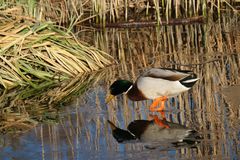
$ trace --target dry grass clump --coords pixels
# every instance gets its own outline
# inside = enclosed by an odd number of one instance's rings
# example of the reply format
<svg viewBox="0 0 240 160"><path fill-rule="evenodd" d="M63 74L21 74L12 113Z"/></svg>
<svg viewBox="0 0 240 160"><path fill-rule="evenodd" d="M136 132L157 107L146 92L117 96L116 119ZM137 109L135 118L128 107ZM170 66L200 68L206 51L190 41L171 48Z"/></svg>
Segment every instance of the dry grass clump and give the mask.
<svg viewBox="0 0 240 160"><path fill-rule="evenodd" d="M1 71L0 80L0 85L7 89L10 89L19 85L21 86L30 85L34 88L44 87L48 83L53 83L53 81L57 81L77 76L79 73L95 71L112 63L112 57L96 48L85 43L81 42L74 37L73 34L65 32L59 29L55 28L53 24L46 22L39 24L28 21L22 21L17 20L13 21L8 21L0 24L0 73Z"/></svg>

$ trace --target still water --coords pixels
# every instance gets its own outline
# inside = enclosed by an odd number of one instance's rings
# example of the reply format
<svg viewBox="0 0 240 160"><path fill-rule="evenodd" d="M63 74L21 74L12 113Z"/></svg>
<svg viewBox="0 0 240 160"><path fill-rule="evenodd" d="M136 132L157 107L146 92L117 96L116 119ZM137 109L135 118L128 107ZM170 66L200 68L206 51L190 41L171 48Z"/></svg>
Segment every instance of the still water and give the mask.
<svg viewBox="0 0 240 160"><path fill-rule="evenodd" d="M19 134L7 134L0 137L0 159L7 160L22 160L39 159L43 160L88 159L240 159L240 102L239 98L240 82L240 40L239 19L223 19L221 23L208 23L203 25L169 26L156 29L152 28L120 30L110 29L103 32L80 32L79 37L99 47L114 56L118 63L102 70L91 74L92 83L83 94L73 96L70 102L62 104L58 109L57 116L58 121L41 123L29 131ZM193 70L200 79L190 91L170 99L166 103L166 120L177 125L186 126L199 132L202 138L199 142L193 145L184 145L176 146L167 140L152 148L146 147L146 143L137 141L132 142L118 143L112 135L111 129L107 120L111 121L119 128L126 129L129 123L135 120L150 120L152 114L161 119L161 114L155 113L150 113L148 108L152 101L132 102L124 95L116 98L108 104L105 103L106 94L111 83L118 78L133 80L143 71L152 67L166 67Z"/></svg>

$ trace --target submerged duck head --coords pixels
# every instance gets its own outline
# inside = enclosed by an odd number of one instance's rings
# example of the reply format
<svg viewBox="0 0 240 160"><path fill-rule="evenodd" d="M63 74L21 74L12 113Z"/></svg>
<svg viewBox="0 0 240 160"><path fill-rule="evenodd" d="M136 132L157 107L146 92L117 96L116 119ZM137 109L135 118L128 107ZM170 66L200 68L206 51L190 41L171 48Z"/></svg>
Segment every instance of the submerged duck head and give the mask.
<svg viewBox="0 0 240 160"><path fill-rule="evenodd" d="M110 89L110 94L112 95L108 96L108 98L106 100L107 103L110 102L113 97L127 92L131 87L133 84L133 83L127 80L117 80L113 82L109 89Z"/></svg>

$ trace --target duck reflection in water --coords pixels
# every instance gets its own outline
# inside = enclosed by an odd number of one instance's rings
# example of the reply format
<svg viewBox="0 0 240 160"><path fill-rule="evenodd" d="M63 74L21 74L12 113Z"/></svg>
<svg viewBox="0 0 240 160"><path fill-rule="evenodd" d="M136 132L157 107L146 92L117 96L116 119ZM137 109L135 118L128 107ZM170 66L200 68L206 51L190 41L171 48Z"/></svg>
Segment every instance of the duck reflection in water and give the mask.
<svg viewBox="0 0 240 160"><path fill-rule="evenodd" d="M199 143L202 138L200 134L196 131L192 129L179 124L178 124L164 120L159 119L157 116L153 116L154 120L136 120L132 122L128 125L127 130L124 130L117 127L110 121L108 119L108 122L110 125L112 132L113 137L120 143L137 142L141 142L149 144L144 146L152 149L162 145L169 146L169 145L175 147L185 146L189 146L193 147L197 144Z"/></svg>

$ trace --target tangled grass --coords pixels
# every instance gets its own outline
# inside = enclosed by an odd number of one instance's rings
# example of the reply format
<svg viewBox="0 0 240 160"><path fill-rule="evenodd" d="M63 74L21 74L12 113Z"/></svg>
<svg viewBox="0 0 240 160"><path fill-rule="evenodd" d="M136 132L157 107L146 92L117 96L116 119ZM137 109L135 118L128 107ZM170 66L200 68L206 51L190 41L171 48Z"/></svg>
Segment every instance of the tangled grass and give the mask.
<svg viewBox="0 0 240 160"><path fill-rule="evenodd" d="M56 28L53 24L46 22L40 24L29 22L30 21L23 22L16 20L0 24L0 72L1 72L0 79L0 85L6 89L10 89L20 85L21 86L30 85L35 89L44 87L50 83L76 76L80 73L94 71L109 65L113 62L113 58L106 53L96 48L78 40L73 35Z"/></svg>

